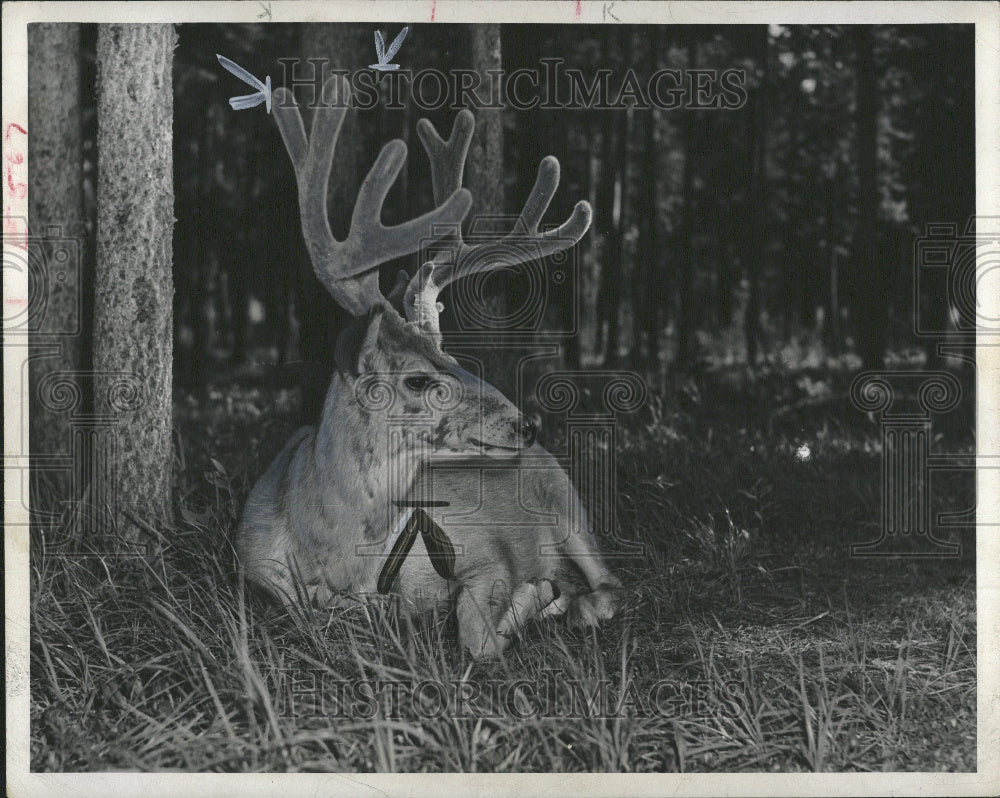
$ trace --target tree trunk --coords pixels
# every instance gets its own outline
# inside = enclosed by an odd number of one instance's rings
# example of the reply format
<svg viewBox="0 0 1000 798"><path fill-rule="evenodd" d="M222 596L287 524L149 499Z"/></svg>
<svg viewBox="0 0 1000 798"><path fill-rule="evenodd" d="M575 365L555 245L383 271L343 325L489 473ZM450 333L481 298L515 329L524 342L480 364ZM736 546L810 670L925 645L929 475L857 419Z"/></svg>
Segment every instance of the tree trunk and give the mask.
<svg viewBox="0 0 1000 798"><path fill-rule="evenodd" d="M210 154L214 151L212 125L208 119L201 131L198 162L199 166L196 215L194 223L195 241L193 248L197 265L197 274L193 301L192 318L194 325L194 349L191 379L193 385L207 389L205 378L206 366L211 353L214 335L214 326L211 308L213 301L213 275L217 272L213 234L211 229L214 218L213 202L215 193Z"/></svg>
<svg viewBox="0 0 1000 798"><path fill-rule="evenodd" d="M871 25L861 25L854 30L857 53L856 139L858 158L858 225L854 242L854 271L852 283L852 314L856 339L855 345L865 368L874 368L879 365L884 341L885 320L883 290L885 283L885 266L877 256L878 193L876 148L877 144L877 90Z"/></svg>
<svg viewBox="0 0 1000 798"><path fill-rule="evenodd" d="M80 266L84 250L83 229L80 25L73 23L39 23L28 26L28 41L31 66L29 71L28 162L30 167L29 224L33 260L43 265L38 280L29 284L45 298L33 297L29 304L31 337L30 358L30 450L33 458L55 455L71 451L69 413L53 410L50 402L54 376L79 371L81 366L81 319ZM67 479L51 479L59 498L72 500L65 490Z"/></svg>
<svg viewBox="0 0 1000 798"><path fill-rule="evenodd" d="M584 354L591 360L598 351L600 333L598 319L597 296L600 277L600 236L598 226L599 195L603 178L601 159L597 146L602 137L599 131L601 116L591 112L586 133L587 161L587 198L594 212L591 228L582 240L579 258L579 290L577 330L579 342L578 347L579 357L575 369L581 367Z"/></svg>
<svg viewBox="0 0 1000 798"><path fill-rule="evenodd" d="M817 270L810 267L810 255L818 250L815 238L808 238L803 226L794 225L781 231L780 235L783 240L782 274L784 302L781 308L783 315L784 340L789 342L799 329L811 329L814 322L814 309L811 303L811 282ZM790 79L793 89L787 134L791 152L798 153L806 151L807 143L803 122L807 112L804 92L799 89L806 74L804 61L800 59L791 70ZM815 191L808 191L800 199L802 212L807 219L818 219L818 208L815 198Z"/></svg>
<svg viewBox="0 0 1000 798"><path fill-rule="evenodd" d="M170 520L172 345L172 237L173 215L172 157L172 63L176 37L172 24L101 24L97 49L99 91L97 259L94 324L95 410L116 416L116 447L111 469L118 526L123 542L135 544L145 524L156 526Z"/></svg>
<svg viewBox="0 0 1000 798"><path fill-rule="evenodd" d="M607 246L604 259L600 305L607 321L607 330L604 342L603 362L607 368L617 368L619 364L619 340L621 289L625 274L625 227L627 223L630 148L629 143L631 127L631 110L618 110L615 136L616 150L614 161L617 166L615 189L616 197L614 222L607 240Z"/></svg>
<svg viewBox="0 0 1000 798"><path fill-rule="evenodd" d="M766 26L760 26L755 35L755 58L759 71L759 85L752 93L750 101L750 185L748 193L749 213L749 237L746 258L746 270L749 292L744 325L747 353L747 364L751 367L756 363L759 349L760 282L766 244L764 231L766 191L765 160L767 149L767 105L768 67L768 30Z"/></svg>
<svg viewBox="0 0 1000 798"><path fill-rule="evenodd" d="M476 225L477 218L488 222L489 218L502 215L505 209L504 196L503 110L482 108L476 113L476 127L467 162L469 188L473 198L473 205L468 218L468 225ZM500 28L499 24L474 24L469 29L473 67L479 72L482 85L489 85L487 70L498 70L502 68ZM498 347L484 347L480 354L484 372L483 376L509 397L517 401L516 365L512 350ZM506 316L508 308L505 291L501 288L488 298L485 313L488 318L500 319ZM495 226L487 223L484 228L491 230Z"/></svg>
<svg viewBox="0 0 1000 798"><path fill-rule="evenodd" d="M833 185L831 181L825 180L820 184L819 203L820 212L826 223L821 232L827 243L821 254L825 261L827 268L824 276L826 281L825 292L827 323L824 332L824 342L829 351L838 355L841 349L840 310L840 271L838 267L838 247L835 234L835 228L832 222L834 210L834 200Z"/></svg>
<svg viewBox="0 0 1000 798"><path fill-rule="evenodd" d="M470 216L499 215L504 212L503 129L502 124L503 118L501 109L482 109L477 113L476 128L468 160L468 180L474 203ZM473 63L484 85L488 83L487 70L501 70L501 49L500 28L498 24L476 24L470 30Z"/></svg>
<svg viewBox="0 0 1000 798"><path fill-rule="evenodd" d="M570 370L579 370L581 363L581 315L586 259L586 243L589 239L585 237L566 254L566 267L559 266L548 260L544 265L558 314L555 328L564 331L573 330L573 334L567 336L561 346L563 367ZM575 138L563 111L555 111L553 121L551 152L561 160L561 188L550 207L553 218L563 219L569 215L576 200L589 195L589 163L586 155L574 149ZM577 125L585 128L590 120L581 115Z"/></svg>
<svg viewBox="0 0 1000 798"><path fill-rule="evenodd" d="M925 43L921 49L917 85L921 86L915 132L913 159L921 165L919 177L907 193L907 207L916 232L926 234L928 224L954 223L958 234L963 233L976 208L975 141L976 125L958 122L975 118L975 58L956 59L953 54L972 48L973 29L945 25L921 27L920 34ZM948 319L951 308L959 310L963 328L976 322L976 287L969 285L965 297L954 293L948 282L959 275L949 269L932 268L921 270L918 283L919 295L914 309L922 329L938 331L939 335L922 335L920 342L926 354L928 369L944 367L950 360L937 351L946 341L941 336L954 329Z"/></svg>
<svg viewBox="0 0 1000 798"><path fill-rule="evenodd" d="M638 117L643 127L642 151L643 155L643 173L641 177L641 196L637 208L639 216L639 245L635 263L632 289L634 322L633 327L632 362L634 367L652 374L654 385L659 385L659 360L658 341L660 326L660 311L665 302L662 292L665 288L661 271L661 256L658 243L659 181L660 172L657 162L656 129L658 122L658 109L654 106ZM649 74L657 70L657 52L666 50L666 40L661 35L658 41L650 38L646 48Z"/></svg>
<svg viewBox="0 0 1000 798"><path fill-rule="evenodd" d="M299 248L303 255L297 264L287 263L284 267L297 269L296 308L299 321L299 355L305 366L302 370L303 396L300 419L303 424L315 424L322 410L334 365L334 352L337 335L350 320L349 314L340 308L315 276L309 257ZM331 229L338 240L343 240L348 232L362 173L374 160L374 155L363 165L369 148L361 129L358 113L352 110L347 113L338 136L334 167L329 175L328 206ZM372 59L364 45L371 37L370 25L331 23L314 23L303 27L300 49L304 76L309 74L304 59L327 59L327 77L332 69L354 70ZM311 110L303 110L307 131L311 123ZM381 141L370 142L377 155ZM300 230L298 212L292 222ZM306 106L309 98L307 93L299 106ZM283 166L292 174L291 162ZM317 87L316 103L321 100ZM288 181L295 193L294 181Z"/></svg>
<svg viewBox="0 0 1000 798"><path fill-rule="evenodd" d="M615 157L614 129L608 123L602 126L601 140L602 138L600 169L594 212L595 235L599 240L599 263L598 292L595 310L595 339L594 352L595 356L603 356L606 350L606 336L605 323L609 321L610 314L606 302L608 298L609 283L614 277L614 271L610 259L615 223L615 189L617 180L618 164Z"/></svg>
<svg viewBox="0 0 1000 798"><path fill-rule="evenodd" d="M584 274L590 262L588 243L592 241L586 235L577 246L575 251L568 252L567 260L576 264L568 269L570 277L566 280L566 272L556 272L550 279L556 279L562 274L562 282L554 286L554 292L559 304L559 329L573 332L566 337L562 346L564 366L570 370L578 370L581 366L581 360L585 287L589 282ZM589 181L573 181L574 171L566 167L566 197L589 196ZM569 159L572 153L572 146L568 145L565 151ZM586 155L579 159L589 167ZM560 207L557 218L565 218ZM568 133L568 127L562 124L562 130ZM552 275L552 267L548 266L548 272Z"/></svg>
<svg viewBox="0 0 1000 798"><path fill-rule="evenodd" d="M679 316L677 326L677 342L676 367L680 370L688 369L693 358L692 341L694 322L693 274L694 200L694 190L693 185L694 163L695 123L692 109L683 110L682 134L684 153L682 184L683 208L678 257L680 268L678 287L679 293ZM698 59L698 43L690 40L687 46L687 68L696 68Z"/></svg>

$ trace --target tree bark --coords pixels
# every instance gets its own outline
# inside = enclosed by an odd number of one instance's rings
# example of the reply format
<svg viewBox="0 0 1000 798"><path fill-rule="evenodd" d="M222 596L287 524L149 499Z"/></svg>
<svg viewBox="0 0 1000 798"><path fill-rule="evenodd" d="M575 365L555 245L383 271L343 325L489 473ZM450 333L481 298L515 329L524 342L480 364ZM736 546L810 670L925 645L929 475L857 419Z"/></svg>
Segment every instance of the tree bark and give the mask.
<svg viewBox="0 0 1000 798"><path fill-rule="evenodd" d="M579 370L581 363L581 316L583 288L585 284L584 273L587 261L586 253L589 237L585 236L576 246L567 253L567 265L570 259L576 263L569 270L570 279L565 279L566 272L561 273L564 279L559 283L555 282L556 275L561 274L551 261L546 261L544 265L555 302L558 315L556 328L564 331L573 330L573 334L567 336L561 345L563 366L570 370ZM553 200L550 212L554 218L563 219L569 215L576 200L589 195L589 165L586 158L576 156L569 124L564 112L556 111L553 120L554 124L551 151L559 157L562 165L561 176L561 190ZM588 121L584 115L578 122L585 126ZM586 174L579 168L581 163L585 164Z"/></svg>
<svg viewBox="0 0 1000 798"><path fill-rule="evenodd" d="M503 119L502 110L482 108L476 113L476 127L467 162L468 174L468 186L473 196L473 204L468 219L470 225L475 225L477 218L485 221L503 214L505 209L504 184ZM484 86L489 82L488 70L498 70L502 68L500 24L477 24L470 27L472 62ZM509 397L517 401L516 365L513 350L496 347L483 347L480 353L484 377ZM501 289L492 293L484 310L486 317L500 319L506 315L508 308L505 290ZM486 224L486 229L492 230L496 225Z"/></svg>
<svg viewBox="0 0 1000 798"><path fill-rule="evenodd" d="M921 51L917 82L921 87L916 120L913 159L921 165L920 174L907 191L907 205L917 233L924 234L928 224L957 224L957 234L962 234L976 207L975 152L975 125L958 122L974 118L975 96L975 58L954 59L954 53L967 51L972 47L973 29L945 26L924 26L919 33L925 44ZM940 335L923 335L920 342L926 354L928 369L941 368L950 362L937 349L947 340L941 337L950 329L949 306L961 309L964 322L975 322L975 288L963 301L949 291L950 269L923 269L920 274L918 303L915 309L922 329L940 331Z"/></svg>
<svg viewBox="0 0 1000 798"><path fill-rule="evenodd" d="M755 365L759 350L760 285L765 245L765 214L766 188L765 161L767 149L767 104L769 32L766 26L761 26L755 32L755 58L759 72L759 84L752 94L750 101L750 184L748 193L749 213L749 237L746 258L746 271L749 293L744 323L744 329L747 351L747 364L751 367Z"/></svg>
<svg viewBox="0 0 1000 798"><path fill-rule="evenodd" d="M615 224L615 191L618 167L615 156L614 130L610 124L603 124L601 138L600 172L596 193L596 202L594 210L594 235L600 242L598 249L598 288L595 306L595 335L594 354L603 357L606 349L606 336L605 324L609 319L610 313L606 303L609 285L614 276L610 256ZM611 37L606 34L605 43Z"/></svg>
<svg viewBox="0 0 1000 798"><path fill-rule="evenodd" d="M621 295L625 272L625 231L629 198L629 173L631 118L631 110L617 110L615 138L616 152L614 159L617 166L615 188L617 196L615 219L608 237L603 266L600 305L607 322L607 329L604 344L603 362L608 369L619 367L619 336Z"/></svg>
<svg viewBox="0 0 1000 798"><path fill-rule="evenodd" d="M602 115L591 112L586 137L588 168L587 198L593 210L593 220L590 229L581 242L583 246L579 257L580 271L579 317L578 321L580 360L575 368L580 368L584 355L591 362L600 350L600 330L598 300L598 292L600 281L601 234L598 224L598 214L604 174L601 152L598 148L599 141L603 150Z"/></svg>
<svg viewBox="0 0 1000 798"><path fill-rule="evenodd" d="M29 72L28 161L30 167L29 222L32 261L41 265L37 280L30 280L30 286L43 295L29 301L31 338L30 355L30 450L33 457L57 455L71 450L70 414L53 409L47 398L56 374L67 376L81 368L81 323L80 266L85 247L83 223L80 25L73 23L37 23L28 26L28 42L31 65ZM73 499L65 493L67 479L53 478L59 498Z"/></svg>
<svg viewBox="0 0 1000 798"><path fill-rule="evenodd" d="M659 170L657 160L659 149L656 143L656 131L659 115L655 105L639 117L644 126L642 143L643 161L643 173L641 177L641 194L637 209L639 213L639 246L635 261L632 290L634 320L633 324L632 363L634 367L653 374L653 385L659 385L659 357L658 342L660 327L660 311L664 304L661 256L658 241L659 207ZM657 70L657 53L666 49L666 41L661 32L658 40L650 39L646 48L649 75Z"/></svg>
<svg viewBox="0 0 1000 798"><path fill-rule="evenodd" d="M500 215L504 212L503 171L503 142L502 109L482 109L478 112L475 132L468 161L469 176L468 181L474 200L473 215ZM497 23L471 26L471 43L473 63L485 85L488 81L487 70L501 70L501 50L500 27Z"/></svg>
<svg viewBox="0 0 1000 798"><path fill-rule="evenodd" d="M172 24L101 24L97 47L98 73L98 144L99 160L96 276L94 330L95 409L117 418L117 443L111 470L115 490L118 530L124 543L137 543L143 526L157 526L170 520L172 347L172 238L173 214L172 155L172 63L176 37Z"/></svg>
<svg viewBox="0 0 1000 798"><path fill-rule="evenodd" d="M874 368L880 364L885 335L885 320L883 292L886 266L877 256L878 195L877 172L877 90L871 25L861 25L854 30L857 53L856 139L858 158L858 224L854 244L854 271L852 283L852 314L856 339L855 344L865 368Z"/></svg>
<svg viewBox="0 0 1000 798"><path fill-rule="evenodd" d="M684 150L684 162L682 180L683 209L681 227L681 238L678 256L680 268L678 287L679 291L679 315L677 327L677 342L676 367L681 370L689 368L693 357L691 341L694 323L693 273L694 191L693 185L695 125L692 110L683 111L682 134ZM687 46L687 63L689 68L696 68L698 59L698 42L690 41Z"/></svg>

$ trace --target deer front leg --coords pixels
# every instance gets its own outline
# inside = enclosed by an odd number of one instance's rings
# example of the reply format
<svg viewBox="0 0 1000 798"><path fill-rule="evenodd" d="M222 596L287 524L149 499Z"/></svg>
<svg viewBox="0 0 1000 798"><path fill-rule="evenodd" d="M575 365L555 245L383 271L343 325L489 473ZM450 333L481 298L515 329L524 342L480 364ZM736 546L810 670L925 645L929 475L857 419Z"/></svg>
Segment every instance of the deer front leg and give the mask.
<svg viewBox="0 0 1000 798"><path fill-rule="evenodd" d="M624 601L625 592L618 577L611 573L597 549L595 537L586 520L586 513L574 489L570 486L571 499L577 506L576 518L580 519L579 526L571 530L563 544L563 552L573 561L583 574L591 588L591 592L575 595L565 604L567 620L571 626L580 627L596 626L600 621L613 618Z"/></svg>
<svg viewBox="0 0 1000 798"><path fill-rule="evenodd" d="M613 618L617 612L624 598L624 592L619 583L600 585L589 593L578 594L571 599L566 609L567 621L570 626L577 627L597 626L600 621Z"/></svg>
<svg viewBox="0 0 1000 798"><path fill-rule="evenodd" d="M538 616L559 597L558 589L553 582L547 579L526 581L514 591L509 608L501 619L497 627L497 634L509 639L518 633L531 618Z"/></svg>
<svg viewBox="0 0 1000 798"><path fill-rule="evenodd" d="M537 616L558 597L557 587L548 579L525 582L510 593L503 580L490 579L463 586L457 601L457 611L460 643L477 659L486 659L498 657L513 638L531 618Z"/></svg>
<svg viewBox="0 0 1000 798"><path fill-rule="evenodd" d="M567 622L574 627L596 626L601 621L613 618L624 601L625 593L620 580L607 568L601 556L589 540L589 528L572 530L563 544L563 551L581 571L591 588L591 593L575 593L569 586L562 590L563 596L544 611L543 616L566 614Z"/></svg>
<svg viewBox="0 0 1000 798"><path fill-rule="evenodd" d="M497 627L507 601L508 589L506 583L501 579L491 578L467 583L462 585L456 601L456 611L460 644L476 659L492 658L498 656L507 645L507 640L497 634Z"/></svg>
<svg viewBox="0 0 1000 798"><path fill-rule="evenodd" d="M546 579L523 583L510 594L504 581L491 579L463 586L457 601L457 610L460 643L477 659L488 659L498 657L529 619L536 616L557 597L556 589L553 583Z"/></svg>

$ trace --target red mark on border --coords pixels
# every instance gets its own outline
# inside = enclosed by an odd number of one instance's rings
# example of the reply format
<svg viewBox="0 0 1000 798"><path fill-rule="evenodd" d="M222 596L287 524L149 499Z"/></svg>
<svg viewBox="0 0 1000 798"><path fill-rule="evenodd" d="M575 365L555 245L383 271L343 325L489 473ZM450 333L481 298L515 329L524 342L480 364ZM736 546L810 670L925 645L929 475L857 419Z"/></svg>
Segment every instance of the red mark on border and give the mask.
<svg viewBox="0 0 1000 798"><path fill-rule="evenodd" d="M16 128L21 134L27 135L27 131L17 123L10 123L7 127L5 134L5 138L8 142L10 140L11 128Z"/></svg>
<svg viewBox="0 0 1000 798"><path fill-rule="evenodd" d="M20 182L15 184L14 179L13 171L10 165L6 166L8 190L10 196L16 199L24 199L27 194L27 188L26 184Z"/></svg>
<svg viewBox="0 0 1000 798"><path fill-rule="evenodd" d="M582 11L582 0L576 0L575 9L575 18L578 19L580 18Z"/></svg>
<svg viewBox="0 0 1000 798"><path fill-rule="evenodd" d="M26 250L28 247L28 237L27 230L20 227L18 219L10 216L4 216L4 230L3 235L4 243L9 243L13 246Z"/></svg>
<svg viewBox="0 0 1000 798"><path fill-rule="evenodd" d="M430 17L430 21L433 22L435 21L436 9L436 0L432 0L432 5Z"/></svg>
<svg viewBox="0 0 1000 798"><path fill-rule="evenodd" d="M23 249L27 249L28 231L23 226L23 222L12 215L8 200L24 200L27 195L27 186L25 182L16 181L13 166L24 164L24 151L8 149L5 159L6 192L5 192L3 233L5 242ZM26 136L27 132L24 127L16 123L10 123L5 127L4 139L6 143L11 143L11 135L14 130Z"/></svg>

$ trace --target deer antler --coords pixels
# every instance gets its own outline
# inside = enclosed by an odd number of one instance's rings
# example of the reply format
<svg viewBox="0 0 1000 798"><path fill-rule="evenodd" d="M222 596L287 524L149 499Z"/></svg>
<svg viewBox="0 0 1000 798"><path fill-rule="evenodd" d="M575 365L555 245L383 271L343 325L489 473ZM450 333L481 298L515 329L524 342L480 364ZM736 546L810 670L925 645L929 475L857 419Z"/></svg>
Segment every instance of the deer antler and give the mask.
<svg viewBox="0 0 1000 798"><path fill-rule="evenodd" d="M423 265L409 282L403 303L407 318L435 337L440 338L438 319L441 308L437 300L442 288L460 278L545 257L570 248L580 240L590 226L592 213L589 203L579 200L568 220L554 230L539 232L539 225L558 186L560 169L558 159L548 155L540 164L535 184L512 231L499 240L471 246L462 239L460 223L453 229L455 247ZM460 189L465 161L474 130L474 118L468 110L462 110L457 117L450 138L445 142L426 118L418 122L417 131L431 162L434 202L440 203ZM519 246L511 247L512 240Z"/></svg>
<svg viewBox="0 0 1000 798"><path fill-rule="evenodd" d="M315 273L337 302L355 316L361 315L373 306L386 301L378 287L378 266L385 261L417 251L422 240L435 237L434 230L461 224L471 205L471 194L458 186L441 199L435 190L436 208L417 218L392 227L383 226L380 219L383 203L407 156L406 144L395 139L384 146L358 192L347 238L342 242L335 239L330 229L327 208L328 182L336 143L348 106L350 93L347 80L342 76L332 76L323 86L321 103L314 113L310 136L307 140L301 114L291 91L281 87L273 93L273 113L296 174L303 233Z"/></svg>

